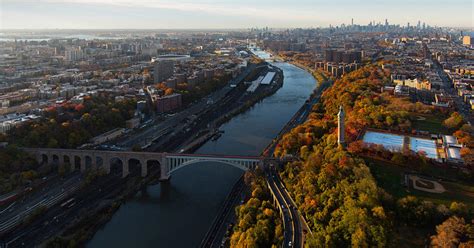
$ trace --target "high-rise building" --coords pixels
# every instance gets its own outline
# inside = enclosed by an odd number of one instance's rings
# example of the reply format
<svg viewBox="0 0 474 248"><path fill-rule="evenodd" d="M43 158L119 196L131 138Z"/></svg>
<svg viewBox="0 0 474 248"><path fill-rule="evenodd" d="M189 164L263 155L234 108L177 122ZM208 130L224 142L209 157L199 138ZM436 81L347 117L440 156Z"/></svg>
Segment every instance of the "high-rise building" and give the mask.
<svg viewBox="0 0 474 248"><path fill-rule="evenodd" d="M65 60L68 61L75 61L84 59L84 55L83 51L79 48L73 48L65 51Z"/></svg>
<svg viewBox="0 0 474 248"><path fill-rule="evenodd" d="M463 36L463 45L470 46L473 44L473 40L472 37L468 36Z"/></svg>
<svg viewBox="0 0 474 248"><path fill-rule="evenodd" d="M333 60L333 50L325 50L325 61L328 62L332 62Z"/></svg>
<svg viewBox="0 0 474 248"><path fill-rule="evenodd" d="M163 113L175 110L181 107L182 103L182 98L181 94L175 94L177 93L173 94L157 98L156 101L156 108L158 113Z"/></svg>
<svg viewBox="0 0 474 248"><path fill-rule="evenodd" d="M339 110L338 117L338 144L342 146L345 146L345 126L344 124L345 114L344 110L342 106L341 105Z"/></svg>
<svg viewBox="0 0 474 248"><path fill-rule="evenodd" d="M170 60L158 60L154 62L154 83L160 83L166 80L172 76L174 72L174 61Z"/></svg>

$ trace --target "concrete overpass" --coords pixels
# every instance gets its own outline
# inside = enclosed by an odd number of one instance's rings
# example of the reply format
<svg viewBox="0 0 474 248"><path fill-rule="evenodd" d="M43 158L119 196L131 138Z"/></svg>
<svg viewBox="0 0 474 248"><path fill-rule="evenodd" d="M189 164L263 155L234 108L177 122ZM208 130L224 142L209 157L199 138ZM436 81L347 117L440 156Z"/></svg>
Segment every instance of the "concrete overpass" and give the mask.
<svg viewBox="0 0 474 248"><path fill-rule="evenodd" d="M80 169L81 173L90 170L95 170L101 168L110 173L112 166L119 164L122 168L122 176L125 177L130 173L130 165L132 162L139 163L141 170L141 174L143 177L147 176L149 166L160 166L160 180L168 180L173 172L190 165L200 162L218 162L241 169L245 171L255 169L263 166L265 157L237 156L216 155L188 154L157 153L149 152L115 151L89 150L65 149L35 148L23 148L23 150L33 155L39 163L55 163L59 165L69 164L73 170Z"/></svg>

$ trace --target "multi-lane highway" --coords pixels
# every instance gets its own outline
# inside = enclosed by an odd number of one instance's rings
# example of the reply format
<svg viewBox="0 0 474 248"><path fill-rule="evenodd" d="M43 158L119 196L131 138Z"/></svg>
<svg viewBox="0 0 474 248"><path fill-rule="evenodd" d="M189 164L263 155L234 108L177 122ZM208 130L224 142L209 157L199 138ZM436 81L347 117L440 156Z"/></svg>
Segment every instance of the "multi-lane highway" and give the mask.
<svg viewBox="0 0 474 248"><path fill-rule="evenodd" d="M45 184L38 190L22 199L16 201L7 207L1 210L0 217L0 234L7 232L23 222L33 213L39 209L44 208L48 208L60 202L75 192L79 188L81 180L81 175L77 172L70 175L65 179L54 180L50 183Z"/></svg>
<svg viewBox="0 0 474 248"><path fill-rule="evenodd" d="M274 166L266 172L268 185L278 201L279 208L282 208L283 217L284 239L284 247L302 247L304 243L304 233L310 231L309 228L298 211L295 203L286 189ZM332 81L327 81L325 82L320 82L321 84L312 97L307 101L305 103L283 128L271 144L263 152L264 155L269 155L273 154L274 149L278 141L282 135L288 132L293 128L302 123L306 120L311 112L312 106L318 102L323 91L332 84ZM214 241L211 247L215 247L222 243L216 242L226 237L220 228L221 233L213 233ZM230 224L230 220L226 221Z"/></svg>
<svg viewBox="0 0 474 248"><path fill-rule="evenodd" d="M48 210L38 216L34 219L29 221L28 225L25 225L20 228L10 230L9 232L0 235L0 248L15 247L32 247L63 231L70 225L89 213L93 213L98 206L100 201L106 199L109 195L114 195L123 190L125 186L125 179L121 178L120 173L107 175L92 183L89 187L81 189L76 185L73 186L69 185L70 189L65 191L64 197L57 196L55 201L51 201L47 204ZM73 199L73 204L66 206L60 206L69 199Z"/></svg>
<svg viewBox="0 0 474 248"><path fill-rule="evenodd" d="M230 86L241 81L254 70L255 70L256 66L252 64L237 77L235 79L231 80L222 88L212 93L207 97L199 100L183 110L173 115L169 115L162 121L131 134L115 142L117 146L128 150L137 144L144 148L149 145L155 140L166 134L178 131L185 127L184 123L186 119L192 116L198 116L214 105L219 105L219 102L229 94L234 88Z"/></svg>
<svg viewBox="0 0 474 248"><path fill-rule="evenodd" d="M271 190L274 194L277 200L283 214L284 241L284 247L302 247L302 238L303 234L301 224L299 212L291 199L282 182L276 170L275 166L270 166L266 172L266 178Z"/></svg>

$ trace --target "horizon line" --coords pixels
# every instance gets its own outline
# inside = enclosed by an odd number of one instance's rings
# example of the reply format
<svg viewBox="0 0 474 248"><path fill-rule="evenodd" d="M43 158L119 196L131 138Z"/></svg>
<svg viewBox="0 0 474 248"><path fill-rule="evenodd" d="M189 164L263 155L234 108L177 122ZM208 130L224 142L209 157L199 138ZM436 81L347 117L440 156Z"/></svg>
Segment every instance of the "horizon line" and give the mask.
<svg viewBox="0 0 474 248"><path fill-rule="evenodd" d="M0 28L0 32L7 31L14 31L43 30L51 31L58 30L118 30L178 30L245 30L254 28L259 29L267 28L272 29L327 29L332 27L328 26L316 26L308 27L310 26L280 27L271 27L267 26L263 27L259 27L255 26L256 27L224 27L220 28L216 27L203 27L195 28L197 27L187 28L183 27L167 28ZM474 31L474 27L460 26L435 26L429 26L432 28L445 28L468 29ZM333 25L332 28L340 27L342 24L338 25ZM367 25L361 25L357 24L353 26L369 26ZM407 27L399 24L394 24L403 27ZM346 25L346 27L350 27L352 25Z"/></svg>

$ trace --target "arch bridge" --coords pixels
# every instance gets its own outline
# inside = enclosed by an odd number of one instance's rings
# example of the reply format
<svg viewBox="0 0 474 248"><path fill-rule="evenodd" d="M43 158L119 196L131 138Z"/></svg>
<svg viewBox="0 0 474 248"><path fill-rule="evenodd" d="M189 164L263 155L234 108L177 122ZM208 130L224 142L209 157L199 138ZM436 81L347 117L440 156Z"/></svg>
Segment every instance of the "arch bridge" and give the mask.
<svg viewBox="0 0 474 248"><path fill-rule="evenodd" d="M81 173L90 170L96 170L100 168L104 169L107 173L111 173L111 167L116 164L120 164L122 168L122 177L126 177L130 172L130 164L133 162L138 162L141 169L141 175L144 177L148 175L148 167L158 163L160 168L160 180L168 180L172 173L187 166L200 162L218 162L238 168L245 171L252 170L263 166L265 157L239 156L215 155L193 154L153 153L149 152L115 151L89 150L65 149L35 148L23 148L23 150L33 155L39 163L55 163L59 165L70 165L72 170L80 169Z"/></svg>

